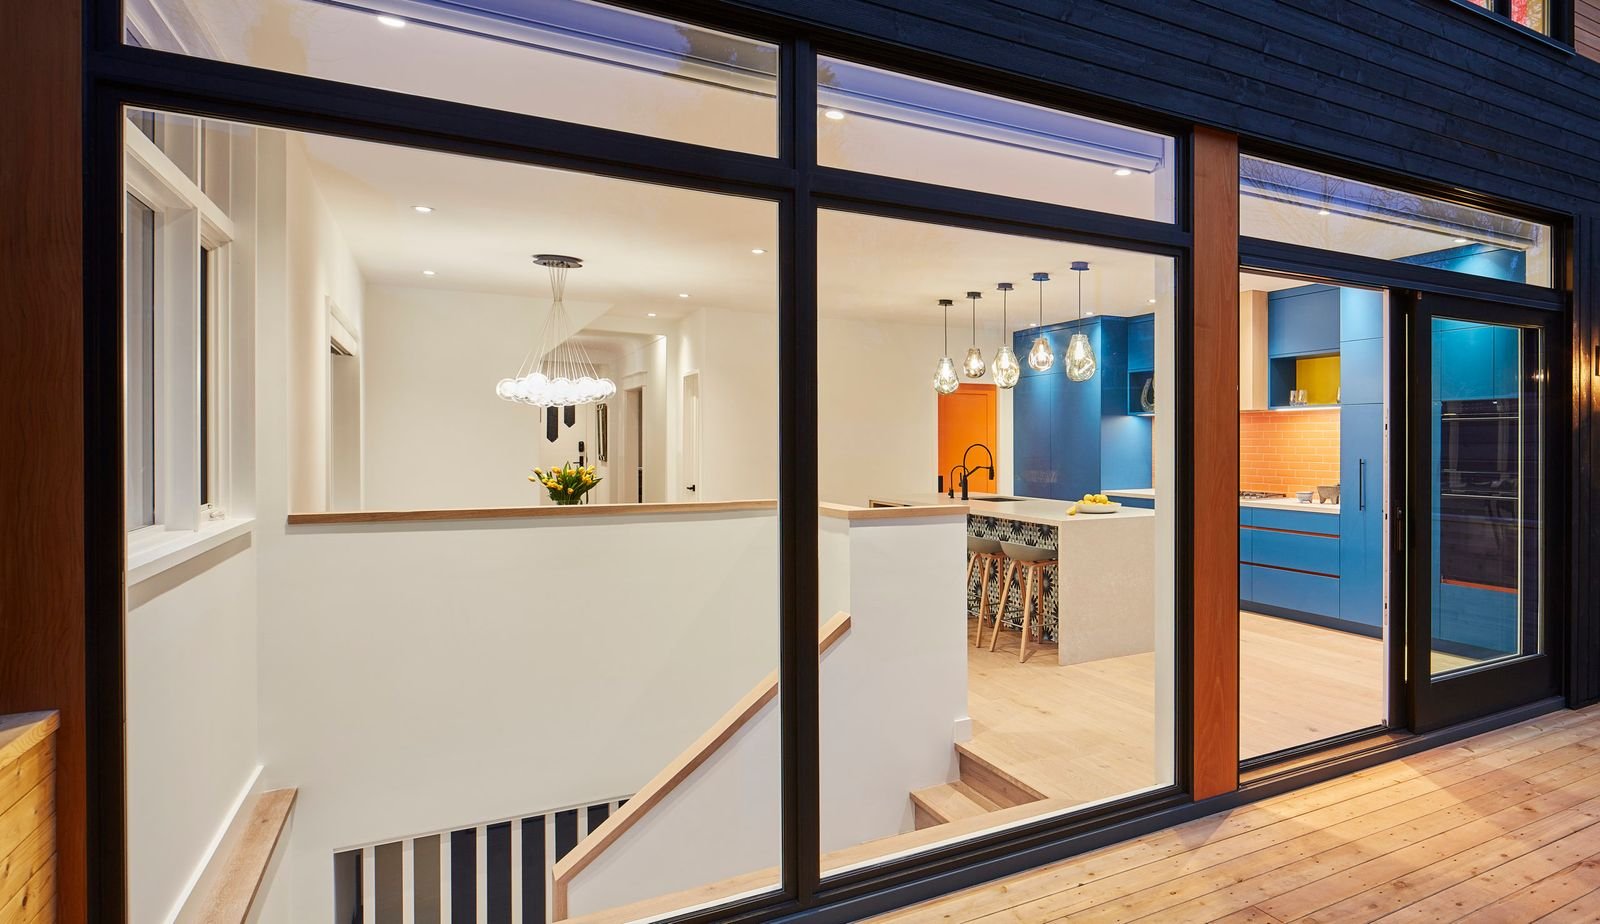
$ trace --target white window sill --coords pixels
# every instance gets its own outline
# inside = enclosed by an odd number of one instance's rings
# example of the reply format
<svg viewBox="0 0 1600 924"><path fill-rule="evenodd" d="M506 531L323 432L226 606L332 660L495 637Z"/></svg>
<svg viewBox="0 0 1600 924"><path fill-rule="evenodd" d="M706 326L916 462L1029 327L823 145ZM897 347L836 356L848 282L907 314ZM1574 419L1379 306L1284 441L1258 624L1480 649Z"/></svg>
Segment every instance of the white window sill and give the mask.
<svg viewBox="0 0 1600 924"><path fill-rule="evenodd" d="M134 537L128 545L126 585L132 586L252 531L254 518L236 518L209 521L196 531L163 532L147 537L140 535Z"/></svg>

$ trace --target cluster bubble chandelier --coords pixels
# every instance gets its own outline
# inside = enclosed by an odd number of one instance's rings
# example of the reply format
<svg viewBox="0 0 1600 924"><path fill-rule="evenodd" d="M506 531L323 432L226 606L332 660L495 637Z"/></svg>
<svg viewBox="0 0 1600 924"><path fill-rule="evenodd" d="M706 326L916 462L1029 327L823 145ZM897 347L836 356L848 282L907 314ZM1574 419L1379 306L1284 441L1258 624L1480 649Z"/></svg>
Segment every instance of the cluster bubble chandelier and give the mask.
<svg viewBox="0 0 1600 924"><path fill-rule="evenodd" d="M568 271L583 266L580 258L538 253L532 260L549 271L552 301L540 338L519 367L515 376L500 380L496 387L496 395L505 400L543 408L575 406L604 400L614 395L617 389L613 381L598 374L583 345L575 339L571 319L564 304L564 291Z"/></svg>

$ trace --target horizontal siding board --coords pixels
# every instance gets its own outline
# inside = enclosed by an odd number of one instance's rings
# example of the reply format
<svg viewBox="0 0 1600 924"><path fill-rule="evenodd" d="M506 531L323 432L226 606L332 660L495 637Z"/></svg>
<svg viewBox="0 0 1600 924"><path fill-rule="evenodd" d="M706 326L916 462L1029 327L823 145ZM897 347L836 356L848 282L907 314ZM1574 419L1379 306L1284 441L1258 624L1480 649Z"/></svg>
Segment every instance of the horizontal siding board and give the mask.
<svg viewBox="0 0 1600 924"><path fill-rule="evenodd" d="M1445 135L1461 122L1476 124L1483 133L1475 146L1495 157L1507 145L1520 146L1530 134L1546 134L1552 145L1600 166L1600 143L1586 143L1567 132L1564 123L1541 120L1530 114L1544 111L1536 99L1513 84L1503 89L1505 106L1488 110L1492 117L1473 118L1486 111L1479 100L1448 80L1454 74L1410 48L1406 54L1395 54L1391 45L1345 38L1343 47L1325 37L1338 31L1326 28L1328 17L1282 4L1274 15L1276 29L1238 14L1233 4L1202 0L1197 3L1155 4L1143 9L1091 7L1080 22L1075 12L1071 23L1088 28L1105 39L1134 36L1142 43L1212 66L1225 66L1228 49L1213 47L1197 58L1191 50L1201 46L1185 37L1199 32L1234 49L1260 56L1269 84L1371 115L1404 119L1415 127ZM1023 8L1054 6L1034 0L1006 0ZM1401 96L1376 88L1384 83L1405 88ZM1334 11L1347 16L1341 3ZM1401 99L1413 105L1396 107Z"/></svg>

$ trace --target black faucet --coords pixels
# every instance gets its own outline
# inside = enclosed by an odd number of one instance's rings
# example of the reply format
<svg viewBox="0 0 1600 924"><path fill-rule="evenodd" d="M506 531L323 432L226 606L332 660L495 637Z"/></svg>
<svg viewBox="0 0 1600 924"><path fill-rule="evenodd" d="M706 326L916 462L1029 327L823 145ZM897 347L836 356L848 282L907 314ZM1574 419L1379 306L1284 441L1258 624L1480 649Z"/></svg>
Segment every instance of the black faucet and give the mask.
<svg viewBox="0 0 1600 924"><path fill-rule="evenodd" d="M962 500L969 500L968 481L968 476L975 471L985 470L992 481L996 478L992 451L985 445L981 443L973 443L965 450L961 463L951 468L952 475L959 470L959 478ZM983 449L988 458L988 464L984 466L966 466L967 459L973 449ZM953 498L956 478L952 477L947 496Z"/></svg>

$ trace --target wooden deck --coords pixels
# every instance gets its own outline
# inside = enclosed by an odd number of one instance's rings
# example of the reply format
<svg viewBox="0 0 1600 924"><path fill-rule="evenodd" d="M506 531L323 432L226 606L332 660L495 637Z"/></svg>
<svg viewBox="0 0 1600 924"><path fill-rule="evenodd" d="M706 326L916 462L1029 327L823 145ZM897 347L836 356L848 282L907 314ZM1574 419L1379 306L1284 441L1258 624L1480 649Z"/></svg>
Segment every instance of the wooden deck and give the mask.
<svg viewBox="0 0 1600 924"><path fill-rule="evenodd" d="M1076 920L1103 922L1353 922L1374 921L1593 922L1600 916L1600 706L1538 719L1180 826L877 919L884 922L981 921L990 924Z"/></svg>

